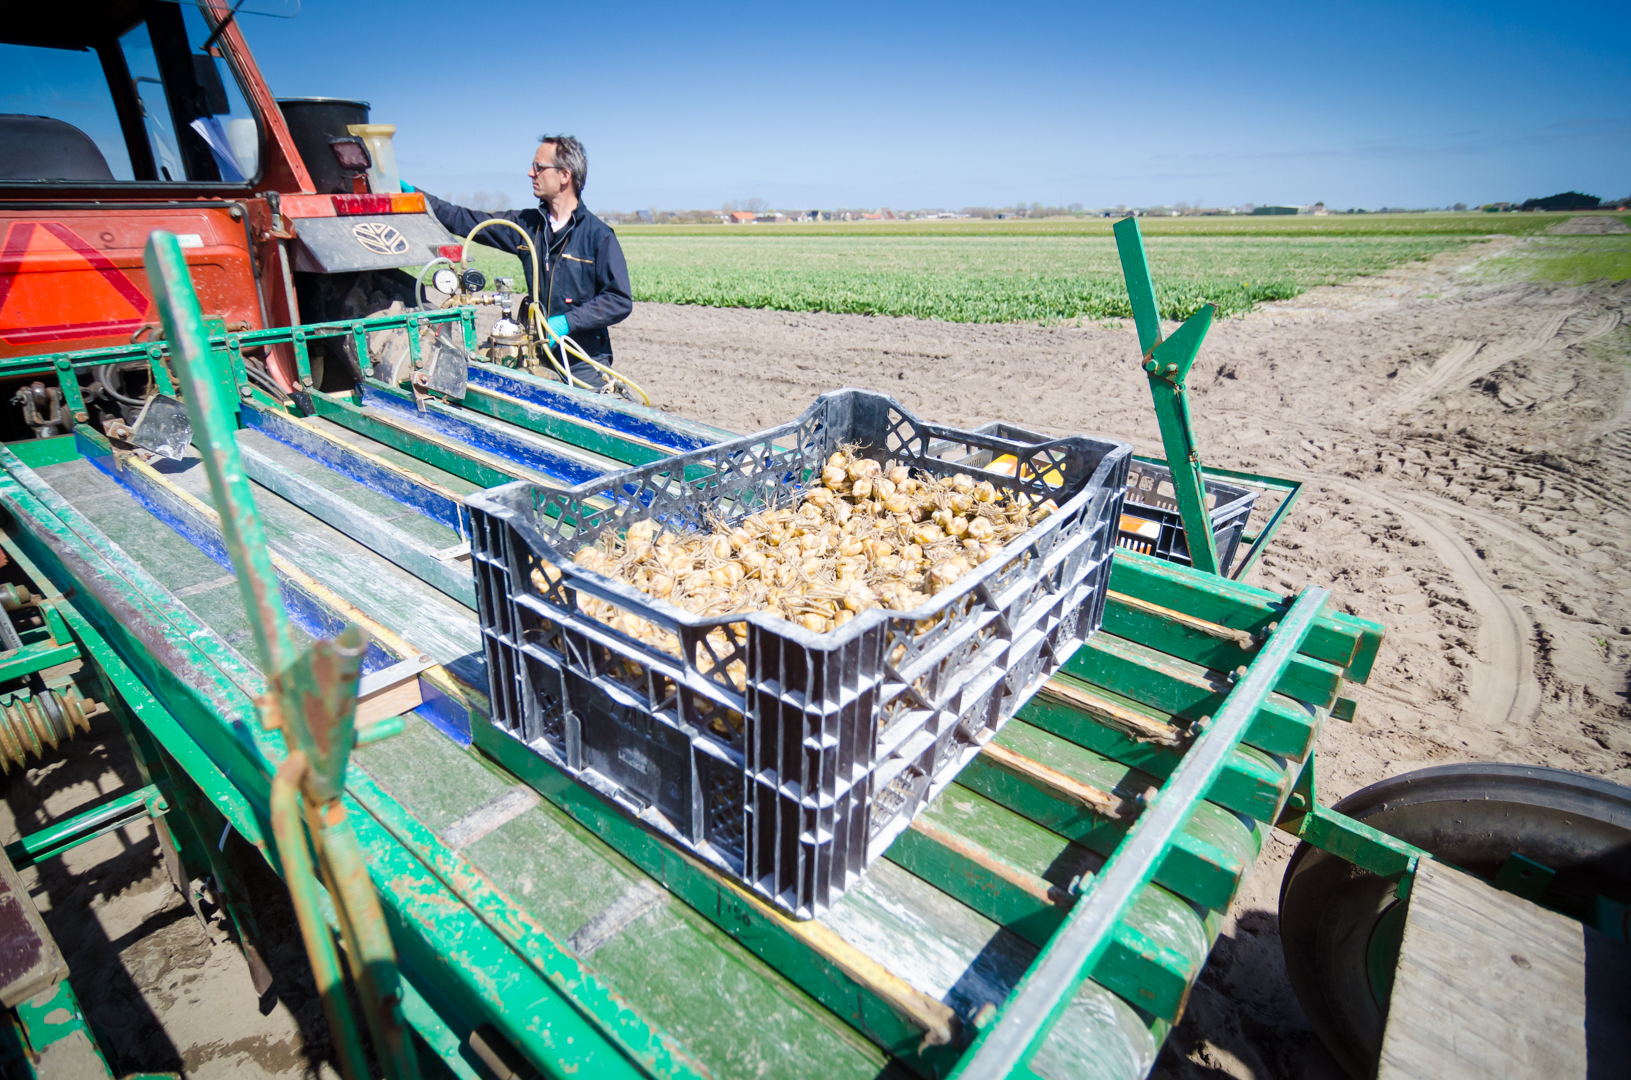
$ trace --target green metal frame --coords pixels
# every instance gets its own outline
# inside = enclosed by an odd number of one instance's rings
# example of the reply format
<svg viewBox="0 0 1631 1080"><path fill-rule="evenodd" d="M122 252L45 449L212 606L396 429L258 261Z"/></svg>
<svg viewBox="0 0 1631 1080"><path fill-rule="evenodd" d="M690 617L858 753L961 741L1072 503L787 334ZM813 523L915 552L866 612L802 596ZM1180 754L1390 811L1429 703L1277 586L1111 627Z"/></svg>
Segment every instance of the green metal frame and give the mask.
<svg viewBox="0 0 1631 1080"><path fill-rule="evenodd" d="M1226 576L1232 580L1241 581L1255 566L1267 549L1268 544L1276 534L1300 499L1304 486L1304 482L1215 466L1202 466L1201 471L1203 479L1209 477L1232 481L1278 493L1280 500L1268 520L1258 532L1242 534L1241 542L1246 545L1246 550L1237 556L1235 564ZM1165 459L1135 454L1136 460L1164 466L1169 465Z"/></svg>
<svg viewBox="0 0 1631 1080"><path fill-rule="evenodd" d="M1316 797L1312 754L1303 768L1283 814L1276 823L1278 828L1316 847L1329 852L1366 871L1390 881L1401 882L1401 889L1408 889L1407 879L1414 874L1418 860L1432 856L1425 851L1321 805Z"/></svg>
<svg viewBox="0 0 1631 1080"><path fill-rule="evenodd" d="M965 822L926 817L886 857L1042 949L1065 988L1045 1016L1089 990L1131 1005L1145 1036L1159 1040L1181 1012L1202 960L1163 944L1157 929L1167 916L1191 920L1209 943L1269 824L1285 827L1321 721L1349 707L1339 694L1343 678L1365 679L1374 660L1381 627L1127 552L1115 556L1105 628L998 741L1066 778L1005 769L982 756L959 785L959 799L1070 854L1112 861L1071 881L1051 882L1001 839L985 840ZM384 916L402 963L401 1015L456 1074L470 1075L472 1033L488 1025L540 1067L586 1075L699 1076L707 1071L686 1049L618 996L463 854L450 848L368 772L328 773L372 878L384 884ZM269 683L10 452L0 450L0 495L20 524L8 546L38 579L75 584L60 616L128 701L134 733L171 805L178 849L198 866L213 845L195 835L219 819L286 872L295 813L276 831L275 764L286 759L283 740L261 727L254 703ZM873 974L810 925L793 924L695 862L486 722L484 695L450 677L444 685L471 709L477 754L511 780L520 779L852 1027L926 1076L972 1066L949 1009ZM254 513L230 421L242 391L218 377L226 355L253 342L172 330L158 355L190 349L175 365L193 416L196 441L206 454L223 539L270 561L244 523ZM649 453L562 418L524 411L501 419L619 460ZM428 439L403 451L480 485L511 479L456 442ZM1133 799L1147 786L1161 790L1132 827L1084 813L1070 785L1095 784ZM1062 1032L1026 1022L1016 992L997 1016L975 1018L977 1040L1017 1023L1028 1054ZM1313 812L1297 828L1379 860L1383 855L1353 844L1340 816ZM277 608L276 578L238 553L238 579L271 582L247 602ZM313 392L314 407L350 427L372 419L347 401ZM1130 870L1141 878L1108 918L1089 914ZM330 899L340 886L307 898L322 911L325 936L345 926ZM331 615L383 632L360 613L326 598ZM1165 830L1156 858L1131 854L1134 843ZM373 320L329 327L351 335L396 324ZM61 445L27 450L42 465L61 459ZM265 663L275 693L288 666ZM306 684L320 700L335 687L313 677ZM261 332L263 342L294 339L286 330ZM258 633L276 638L276 622L261 620ZM1284 518L1285 501L1254 550ZM344 713L344 702L328 697L327 714ZM1180 819L1160 826L1156 810ZM1086 958L1070 959L1085 939Z"/></svg>
<svg viewBox="0 0 1631 1080"><path fill-rule="evenodd" d="M465 307L434 311L372 316L362 319L226 333L219 319L199 319L198 333L206 342L209 355L228 357L227 365L207 364L211 379L235 396L246 381L244 350L288 343L292 346L303 385L312 386L309 345L313 342L333 338L351 338L360 356L368 356L367 338L375 332L407 329L411 358L418 361L422 329L459 323L467 348L475 347L475 308ZM83 401L77 381L69 375L111 363L148 361L159 391L174 397L176 387L163 360L172 350L165 342L153 341L62 353L0 358L0 380L29 375L59 374L64 398L79 421L85 420Z"/></svg>
<svg viewBox="0 0 1631 1080"><path fill-rule="evenodd" d="M61 854L110 831L138 821L160 817L169 812L168 803L155 784L148 785L120 795L89 810L35 832L5 847L5 856L19 869Z"/></svg>
<svg viewBox="0 0 1631 1080"><path fill-rule="evenodd" d="M1261 651L1169 779L1147 803L1126 838L1118 846L1088 892L1044 948L1043 953L960 1062L953 1076L970 1079L1004 1077L1026 1069L1077 990L1110 946L1113 929L1155 878L1171 845L1221 773L1230 754L1243 739L1261 703L1297 653L1329 596L1323 589L1309 588L1298 598L1269 644Z"/></svg>
<svg viewBox="0 0 1631 1080"><path fill-rule="evenodd" d="M0 1072L7 1076L39 1077L38 1064L53 1065L53 1051L72 1063L74 1076L91 1080L99 1074L113 1080L113 1073L70 984L67 980L21 1004L8 1016L0 1012ZM124 1080L142 1080L150 1074L133 1074ZM56 1074L48 1070L47 1077Z"/></svg>

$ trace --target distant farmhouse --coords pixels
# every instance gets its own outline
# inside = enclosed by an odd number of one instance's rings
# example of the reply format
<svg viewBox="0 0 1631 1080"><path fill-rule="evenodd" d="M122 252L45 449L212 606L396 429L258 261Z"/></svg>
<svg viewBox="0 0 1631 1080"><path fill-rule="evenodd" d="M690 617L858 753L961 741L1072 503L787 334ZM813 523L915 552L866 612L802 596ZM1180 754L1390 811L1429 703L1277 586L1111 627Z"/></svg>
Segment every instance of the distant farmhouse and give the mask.
<svg viewBox="0 0 1631 1080"><path fill-rule="evenodd" d="M1295 206L1291 205L1273 205L1257 206L1250 212L1254 215L1263 216L1324 215L1327 211L1323 202L1310 205Z"/></svg>

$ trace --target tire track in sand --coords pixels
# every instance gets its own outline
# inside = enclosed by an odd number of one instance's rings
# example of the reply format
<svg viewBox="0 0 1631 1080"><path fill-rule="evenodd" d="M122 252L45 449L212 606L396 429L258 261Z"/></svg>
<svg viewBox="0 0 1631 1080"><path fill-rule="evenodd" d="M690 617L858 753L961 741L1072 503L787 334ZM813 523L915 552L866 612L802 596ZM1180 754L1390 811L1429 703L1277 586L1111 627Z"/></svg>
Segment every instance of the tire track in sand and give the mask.
<svg viewBox="0 0 1631 1080"><path fill-rule="evenodd" d="M1568 309L1550 317L1530 334L1515 341L1509 339L1490 346L1478 341L1460 340L1440 357L1421 380L1401 389L1396 396L1380 405L1384 415L1370 414L1380 420L1392 420L1422 405L1457 384L1465 385L1495 370L1508 362L1547 347L1561 331L1565 322L1581 312L1577 309ZM1614 321L1595 336L1600 336L1617 324L1617 315Z"/></svg>
<svg viewBox="0 0 1631 1080"><path fill-rule="evenodd" d="M1533 627L1520 602L1491 581L1480 565L1482 561L1472 547L1441 514L1450 514L1494 529L1502 538L1521 545L1525 551L1550 564L1556 560L1536 541L1504 523L1446 501L1405 492L1385 496L1334 476L1309 476L1313 481L1393 512L1423 539L1452 577L1479 618L1476 659L1486 668L1484 676L1470 681L1469 696L1460 711L1462 718L1481 725L1497 724L1510 730L1526 725L1539 709L1541 691L1534 672Z"/></svg>

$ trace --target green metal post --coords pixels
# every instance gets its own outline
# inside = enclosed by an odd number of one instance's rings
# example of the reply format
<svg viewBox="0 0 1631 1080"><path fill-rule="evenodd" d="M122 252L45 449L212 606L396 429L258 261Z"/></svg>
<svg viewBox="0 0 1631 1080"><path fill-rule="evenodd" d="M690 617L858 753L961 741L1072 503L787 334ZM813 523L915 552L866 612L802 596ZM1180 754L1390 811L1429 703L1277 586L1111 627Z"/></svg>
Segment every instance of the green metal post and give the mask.
<svg viewBox="0 0 1631 1080"><path fill-rule="evenodd" d="M1129 216L1113 226L1137 330L1146 373L1194 569L1222 575L1228 568L1220 568L1206 503L1204 478L1190 419L1185 381L1213 318L1215 307L1206 304L1169 338L1163 340L1152 280L1137 220Z"/></svg>
<svg viewBox="0 0 1631 1080"><path fill-rule="evenodd" d="M297 654L264 534L236 441L236 403L224 401L213 371L209 336L176 237L155 230L145 250L145 265L185 394L186 405L204 465L271 692L262 704L263 720L280 728L291 751L274 779L272 807L279 852L302 929L347 1075L358 1079L367 1072L328 930L314 901L317 889L304 834L309 832L356 972L360 999L372 1033L376 1057L388 1078L417 1078L415 1050L407 1036L395 952L365 865L341 803L346 765L356 741L354 718L357 681L368 638L358 626L348 625L335 640L318 640L303 654Z"/></svg>
<svg viewBox="0 0 1631 1080"><path fill-rule="evenodd" d="M176 389L166 364L164 349L162 345L155 343L147 347L150 370L155 387L160 394L171 397L176 396Z"/></svg>
<svg viewBox="0 0 1631 1080"><path fill-rule="evenodd" d="M216 400L215 388L209 374L212 357L200 307L174 234L155 230L146 247L145 258L150 284L163 321L172 356L187 390L185 400L195 439L207 469L215 503L221 515L224 536L249 613L258 651L270 679L275 683L297 655L277 586L266 535L254 507L250 483L237 452L233 409Z"/></svg>
<svg viewBox="0 0 1631 1080"><path fill-rule="evenodd" d="M293 334L293 345L300 385L304 387L311 387L313 383L313 378L306 332L301 330L295 330Z"/></svg>
<svg viewBox="0 0 1631 1080"><path fill-rule="evenodd" d="M64 398L65 406L76 422L88 421L88 415L80 386L71 361L65 357L59 357L55 362L58 371L59 385Z"/></svg>
<svg viewBox="0 0 1631 1080"><path fill-rule="evenodd" d="M358 1029L351 1014L341 968L331 933L318 914L321 904L317 878L308 849L299 788L307 767L302 753L297 750L286 759L273 778L271 805L273 829L281 862L314 977L344 1076L356 1080L368 1075Z"/></svg>

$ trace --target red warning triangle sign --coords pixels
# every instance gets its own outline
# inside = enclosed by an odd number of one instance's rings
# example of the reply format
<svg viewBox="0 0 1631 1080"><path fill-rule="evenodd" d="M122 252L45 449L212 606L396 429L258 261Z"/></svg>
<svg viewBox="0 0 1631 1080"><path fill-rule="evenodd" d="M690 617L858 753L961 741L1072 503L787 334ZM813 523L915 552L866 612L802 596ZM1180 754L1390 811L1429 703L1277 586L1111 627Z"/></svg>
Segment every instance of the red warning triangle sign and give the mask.
<svg viewBox="0 0 1631 1080"><path fill-rule="evenodd" d="M137 283L62 222L12 222L0 244L0 339L11 345L127 334L146 321L152 304Z"/></svg>

